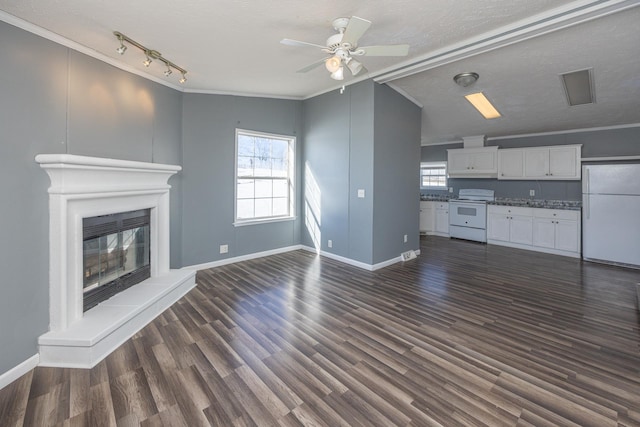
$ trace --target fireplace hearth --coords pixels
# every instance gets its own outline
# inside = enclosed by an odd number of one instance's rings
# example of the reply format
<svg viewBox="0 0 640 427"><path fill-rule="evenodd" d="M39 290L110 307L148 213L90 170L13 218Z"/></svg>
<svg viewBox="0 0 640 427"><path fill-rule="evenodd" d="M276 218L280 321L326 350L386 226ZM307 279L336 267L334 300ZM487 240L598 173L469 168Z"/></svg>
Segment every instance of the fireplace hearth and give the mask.
<svg viewBox="0 0 640 427"><path fill-rule="evenodd" d="M49 331L39 337L40 366L91 368L195 286L195 270L170 270L169 265L170 239L169 178L181 170L179 166L61 154L36 155L36 160L50 177L49 200L49 272L50 317ZM129 279L141 278L132 276L144 276L133 287Z"/></svg>

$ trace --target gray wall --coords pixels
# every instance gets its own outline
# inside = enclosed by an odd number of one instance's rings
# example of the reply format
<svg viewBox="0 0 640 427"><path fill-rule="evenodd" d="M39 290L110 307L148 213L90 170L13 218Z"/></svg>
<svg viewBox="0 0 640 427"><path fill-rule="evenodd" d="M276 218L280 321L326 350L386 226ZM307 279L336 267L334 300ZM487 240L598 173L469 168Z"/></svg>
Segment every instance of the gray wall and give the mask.
<svg viewBox="0 0 640 427"><path fill-rule="evenodd" d="M367 263L371 261L371 251L360 247L353 247L354 255L351 254L349 217L350 211L350 178L365 190L365 194L372 192L371 176L360 179L354 176L362 172L351 171L350 164L351 159L350 152L351 95L354 91L358 92L358 87L348 86L342 95L336 90L304 101L303 116L304 129L303 152L305 162L304 193L303 197L307 215L302 232L302 243L313 248L319 243L321 250ZM371 219L366 216L371 210L371 198L365 198L360 209L365 212L358 216L363 223L359 233L354 229L362 240L362 246L371 248L370 231ZM372 139L359 145L359 154L364 163L373 161L373 148ZM362 111L374 112L372 100L364 100L360 107ZM309 216L309 209L314 209L311 200L318 200L318 208ZM333 248L328 247L328 240L332 240ZM316 236L311 235L315 229L319 230Z"/></svg>
<svg viewBox="0 0 640 427"><path fill-rule="evenodd" d="M640 156L640 127L624 128L527 137L493 140L487 142L487 146L498 146L502 148L512 148L574 144L582 144L582 158L629 156ZM560 200L581 200L581 185L579 181L529 181L486 179L467 179L455 178L449 180L449 186L454 188L454 196L462 188L478 188L495 190L496 197L529 198L529 189L534 189L536 193L535 199ZM462 143L454 144L425 146L421 147L421 158L422 162L447 160L447 149L462 148ZM446 191L421 190L423 194L446 194Z"/></svg>
<svg viewBox="0 0 640 427"><path fill-rule="evenodd" d="M39 153L63 153L181 164L181 132L182 94L115 68L0 21L0 56L3 66L3 76L0 80L0 196L0 217L10 226L0 228L0 268L3 273L0 288L0 363L0 375L37 353L37 338L48 330L49 319L48 252L48 176L33 159ZM179 232L180 216L180 180L173 178L171 232ZM172 247L172 264L179 266L180 244L179 240Z"/></svg>
<svg viewBox="0 0 640 427"><path fill-rule="evenodd" d="M318 239L323 251L371 265L397 257L404 250L418 248L419 181L420 109L387 86L365 81L346 88L343 94L335 91L304 101L304 158L313 178L313 185L308 177L305 188L318 188L319 196L305 198L320 199L320 214L311 214L306 219L307 223L317 222L319 236L312 236L314 227L303 226L302 243L312 247ZM357 198L358 190L365 190L365 198ZM407 244L403 243L404 233L409 237ZM328 247L327 241L332 239L333 247Z"/></svg>
<svg viewBox="0 0 640 427"><path fill-rule="evenodd" d="M290 246L300 243L300 197L296 201L297 220L290 221L234 227L235 139L235 128L293 136L297 136L296 159L298 181L295 188L300 189L301 181L302 154L300 137L302 128L301 115L302 101L297 101L218 95L184 94L182 138L183 146L182 201L183 205L182 226L183 256L181 261L185 265L195 265L248 254ZM219 247L224 244L229 245L229 253L219 254Z"/></svg>
<svg viewBox="0 0 640 427"><path fill-rule="evenodd" d="M375 100L374 205L374 248L373 264L393 258L410 249L419 249L419 181L421 109L386 85L375 85ZM408 239L406 244L402 238L405 234Z"/></svg>

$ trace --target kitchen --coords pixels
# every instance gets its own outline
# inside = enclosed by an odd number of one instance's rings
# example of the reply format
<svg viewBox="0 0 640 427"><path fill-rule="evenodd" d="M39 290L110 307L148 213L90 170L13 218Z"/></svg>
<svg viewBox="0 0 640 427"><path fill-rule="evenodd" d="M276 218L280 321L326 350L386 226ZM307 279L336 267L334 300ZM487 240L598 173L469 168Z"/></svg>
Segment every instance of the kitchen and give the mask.
<svg viewBox="0 0 640 427"><path fill-rule="evenodd" d="M640 181L640 168L636 145L637 125L495 138L463 137L463 143L422 146L422 166L447 164L448 176L446 183L422 177L420 212L420 234L458 238L553 254L634 267L640 266L640 229L633 219L640 217L640 197L633 197ZM608 201L605 209L594 204L600 199ZM624 194L604 199L603 193Z"/></svg>

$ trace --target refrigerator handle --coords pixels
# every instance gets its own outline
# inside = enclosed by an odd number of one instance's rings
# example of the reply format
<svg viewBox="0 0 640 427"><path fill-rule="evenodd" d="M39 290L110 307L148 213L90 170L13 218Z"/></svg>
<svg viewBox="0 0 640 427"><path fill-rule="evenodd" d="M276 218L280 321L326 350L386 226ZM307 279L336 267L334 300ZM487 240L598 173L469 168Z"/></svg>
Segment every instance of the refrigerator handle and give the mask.
<svg viewBox="0 0 640 427"><path fill-rule="evenodd" d="M590 194L587 194L583 195L583 207L585 215L585 219L587 219L587 221L590 217L590 202L589 204L590 198Z"/></svg>
<svg viewBox="0 0 640 427"><path fill-rule="evenodd" d="M583 176L583 193L590 193L590 183L589 168L585 166Z"/></svg>

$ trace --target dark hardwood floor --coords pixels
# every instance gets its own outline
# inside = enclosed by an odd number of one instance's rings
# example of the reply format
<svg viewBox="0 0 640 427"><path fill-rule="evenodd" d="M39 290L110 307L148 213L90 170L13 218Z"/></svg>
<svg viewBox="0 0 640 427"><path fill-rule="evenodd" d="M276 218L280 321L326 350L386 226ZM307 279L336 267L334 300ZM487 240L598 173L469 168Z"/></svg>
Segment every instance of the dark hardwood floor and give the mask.
<svg viewBox="0 0 640 427"><path fill-rule="evenodd" d="M640 280L640 271L580 262L574 259L434 237L423 239L420 258L370 273L302 250L198 272L196 288L91 370L37 368L0 391L0 426L135 426L274 426L478 426L640 426L640 334L634 287Z"/></svg>

